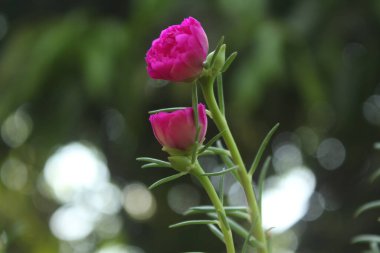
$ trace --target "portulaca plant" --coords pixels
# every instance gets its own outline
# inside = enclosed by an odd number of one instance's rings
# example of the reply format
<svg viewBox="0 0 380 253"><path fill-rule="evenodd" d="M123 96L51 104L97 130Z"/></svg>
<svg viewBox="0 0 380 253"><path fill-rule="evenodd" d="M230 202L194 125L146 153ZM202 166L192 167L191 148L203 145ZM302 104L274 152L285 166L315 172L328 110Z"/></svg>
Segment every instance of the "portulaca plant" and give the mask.
<svg viewBox="0 0 380 253"><path fill-rule="evenodd" d="M150 189L187 175L192 175L199 181L210 199L212 205L191 207L185 214L189 216L193 214L204 214L207 218L200 220L193 220L189 219L170 226L174 228L189 225L206 225L214 235L224 243L227 253L247 252L250 248L259 253L270 253L270 242L269 231L264 230L262 224L261 201L264 178L270 161L269 157L263 164L260 173L257 191L253 188L253 176L256 172L265 149L278 124L273 127L263 141L250 167L247 169L229 127L225 111L222 76L236 57L237 53L232 53L229 57L225 58L226 46L222 37L213 52L209 53L209 45L207 36L199 21L189 16L181 24L171 26L161 32L159 38L155 39L146 55L147 71L151 78L184 84L192 86L192 108L176 107L157 110L151 112L150 120L155 137L168 155L168 161L147 157L138 158L138 160L146 163L141 167L165 167L174 169L176 173L171 176L159 180L150 186ZM226 173L231 173L240 184L244 190L247 206L226 206L223 195L223 180ZM199 156L212 155L219 156L225 165L225 169L211 173L206 173L198 161ZM209 117L219 130L217 135L205 142ZM211 182L210 177L221 177L220 187L215 188ZM198 103L198 92L199 88L202 92L206 105ZM236 236L242 237L244 242L239 248L235 241Z"/></svg>

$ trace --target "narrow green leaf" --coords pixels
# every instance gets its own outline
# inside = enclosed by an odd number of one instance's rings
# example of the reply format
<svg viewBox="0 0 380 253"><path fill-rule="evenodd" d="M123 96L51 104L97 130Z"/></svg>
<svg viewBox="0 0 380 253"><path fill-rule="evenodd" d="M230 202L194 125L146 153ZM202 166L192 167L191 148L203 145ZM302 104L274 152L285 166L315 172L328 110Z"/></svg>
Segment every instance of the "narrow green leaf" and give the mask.
<svg viewBox="0 0 380 253"><path fill-rule="evenodd" d="M159 168L163 167L167 168L171 168L171 166L170 165L166 165L154 163L150 163L142 165L141 169L142 168Z"/></svg>
<svg viewBox="0 0 380 253"><path fill-rule="evenodd" d="M231 155L229 150L217 147L211 146L207 149L210 151L214 152L214 154L222 154L230 157Z"/></svg>
<svg viewBox="0 0 380 253"><path fill-rule="evenodd" d="M222 210L217 210L217 212L219 219L223 224L222 225L228 229L229 231L230 229L230 227L228 221L227 223L227 218L225 214Z"/></svg>
<svg viewBox="0 0 380 253"><path fill-rule="evenodd" d="M205 151L210 147L222 136L225 131L226 130L224 130L220 132L216 135L202 147L198 153L199 154L203 153Z"/></svg>
<svg viewBox="0 0 380 253"><path fill-rule="evenodd" d="M164 166L171 167L170 163L165 161L153 158L147 157L140 157L135 160L145 162L151 163L155 163L159 165Z"/></svg>
<svg viewBox="0 0 380 253"><path fill-rule="evenodd" d="M250 215L246 212L238 211L234 211L232 212L228 212L228 215L232 217L234 217L248 221L250 220Z"/></svg>
<svg viewBox="0 0 380 253"><path fill-rule="evenodd" d="M219 176L224 175L229 172L237 169L238 167L239 166L236 166L223 170L216 172L204 173L200 175L204 176Z"/></svg>
<svg viewBox="0 0 380 253"><path fill-rule="evenodd" d="M376 179L380 177L380 168L378 169L372 174L370 178L370 182L373 183Z"/></svg>
<svg viewBox="0 0 380 253"><path fill-rule="evenodd" d="M198 156L213 155L219 155L219 156L223 155L227 157L230 156L230 152L227 150L217 148L213 147L209 147L206 151L203 152L198 154Z"/></svg>
<svg viewBox="0 0 380 253"><path fill-rule="evenodd" d="M371 253L380 253L380 249L378 243L376 242L371 242L370 245Z"/></svg>
<svg viewBox="0 0 380 253"><path fill-rule="evenodd" d="M270 166L271 159L270 155L265 161L262 169L259 176L258 186L259 190L258 199L258 204L260 212L261 214L262 196L264 187L264 183L267 173L268 170Z"/></svg>
<svg viewBox="0 0 380 253"><path fill-rule="evenodd" d="M223 233L217 228L218 227L212 224L209 224L207 225L212 233L220 240L224 243L224 238Z"/></svg>
<svg viewBox="0 0 380 253"><path fill-rule="evenodd" d="M268 238L267 243L268 251L269 253L273 253L273 244L271 238Z"/></svg>
<svg viewBox="0 0 380 253"><path fill-rule="evenodd" d="M150 186L149 187L150 190L165 183L172 181L189 173L187 172L181 172L176 174L175 174L171 176L167 177L157 181L157 182L154 183Z"/></svg>
<svg viewBox="0 0 380 253"><path fill-rule="evenodd" d="M226 153L220 155L223 155L227 153L229 157L231 157L230 151L224 148L223 144L222 144L221 140L218 140L216 143L216 147L209 147L212 149L222 150ZM226 164L229 167L235 166L234 165L231 159L228 160L230 161L226 161L225 165Z"/></svg>
<svg viewBox="0 0 380 253"><path fill-rule="evenodd" d="M212 119L213 119L213 115L212 115L211 111L210 111L206 109L206 115L210 117Z"/></svg>
<svg viewBox="0 0 380 253"><path fill-rule="evenodd" d="M219 108L222 114L225 115L225 107L224 98L223 85L223 81L222 74L218 74L217 77L217 86L218 102Z"/></svg>
<svg viewBox="0 0 380 253"><path fill-rule="evenodd" d="M373 242L380 243L380 236L378 235L366 234L362 234L364 235L355 236L352 240L351 242L354 244L357 243L368 243Z"/></svg>
<svg viewBox="0 0 380 253"><path fill-rule="evenodd" d="M364 212L372 209L379 208L380 208L380 200L375 201L369 202L363 205L356 210L358 211L356 211L354 216L357 217Z"/></svg>
<svg viewBox="0 0 380 253"><path fill-rule="evenodd" d="M241 253L247 253L249 246L249 240L251 236L252 232L253 234L254 224L252 224L248 234L246 238L245 239L242 249Z"/></svg>
<svg viewBox="0 0 380 253"><path fill-rule="evenodd" d="M194 119L196 127L200 126L199 125L199 121L198 104L198 98L197 83L193 83L192 90L192 104L194 116ZM196 136L196 140L198 140L198 136Z"/></svg>
<svg viewBox="0 0 380 253"><path fill-rule="evenodd" d="M214 52L214 54L210 62L210 67L212 67L215 61L216 57L218 54L222 45L223 45L224 40L224 36L222 36L218 42L216 48Z"/></svg>
<svg viewBox="0 0 380 253"><path fill-rule="evenodd" d="M216 210L214 206L204 205L206 206L197 206L189 208L185 213L185 215L192 214L193 214L205 213L214 212L215 214ZM248 211L247 207L243 206L225 206L224 209L226 213L231 213L240 211L241 212L248 212Z"/></svg>
<svg viewBox="0 0 380 253"><path fill-rule="evenodd" d="M224 205L224 191L225 179L225 175L224 173L225 171L223 167L222 171L223 173L220 178L218 190L219 197L222 205Z"/></svg>
<svg viewBox="0 0 380 253"><path fill-rule="evenodd" d="M194 163L197 157L198 143L200 129L199 122L198 102L198 97L197 84L196 82L193 83L192 94L192 104L194 120L196 128L196 131L194 143L195 143L194 146L192 153L191 159L192 163Z"/></svg>
<svg viewBox="0 0 380 253"><path fill-rule="evenodd" d="M148 111L148 114L155 114L161 112L170 112L178 110L186 109L186 107L172 107L170 108L166 108L155 110Z"/></svg>
<svg viewBox="0 0 380 253"><path fill-rule="evenodd" d="M222 73L227 71L230 66L235 59L237 55L237 52L233 52L226 60L221 71Z"/></svg>
<svg viewBox="0 0 380 253"><path fill-rule="evenodd" d="M219 155L209 150L207 150L202 153L199 153L198 156L206 156L215 155Z"/></svg>
<svg viewBox="0 0 380 253"><path fill-rule="evenodd" d="M245 237L249 236L249 232L242 226L236 222L229 218L228 217L228 221L230 225L232 230L238 235L243 238L247 238ZM254 240L256 240L255 238Z"/></svg>
<svg viewBox="0 0 380 253"><path fill-rule="evenodd" d="M217 225L219 223L215 220L190 220L188 221L180 222L169 226L169 228L173 228L185 226L192 225L204 225L213 224Z"/></svg>
<svg viewBox="0 0 380 253"><path fill-rule="evenodd" d="M218 154L225 165L229 168L235 166L235 165L232 161L230 157L230 155L227 155L222 153L218 153ZM237 181L241 182L240 177L237 171L233 170L232 173ZM224 148L221 141L219 139L216 143L218 149L220 149L224 150ZM228 153L230 153L229 150Z"/></svg>
<svg viewBox="0 0 380 253"><path fill-rule="evenodd" d="M252 177L258 166L260 162L262 156L271 138L275 132L278 128L279 127L279 123L277 123L268 133L261 144L258 151L256 155L249 171L249 176Z"/></svg>
<svg viewBox="0 0 380 253"><path fill-rule="evenodd" d="M208 253L206 252L200 252L196 251L192 251L190 252L180 252L183 253Z"/></svg>
<svg viewBox="0 0 380 253"><path fill-rule="evenodd" d="M249 242L252 247L259 248L263 248L263 246L261 242L260 242L252 235L242 226L230 218L227 218L227 221L233 231L238 235L244 239L248 236L249 236ZM213 217L217 217L216 214L210 213L209 212L208 216Z"/></svg>
<svg viewBox="0 0 380 253"><path fill-rule="evenodd" d="M183 253L206 253L208 252L203 252L194 251L190 252L180 252Z"/></svg>

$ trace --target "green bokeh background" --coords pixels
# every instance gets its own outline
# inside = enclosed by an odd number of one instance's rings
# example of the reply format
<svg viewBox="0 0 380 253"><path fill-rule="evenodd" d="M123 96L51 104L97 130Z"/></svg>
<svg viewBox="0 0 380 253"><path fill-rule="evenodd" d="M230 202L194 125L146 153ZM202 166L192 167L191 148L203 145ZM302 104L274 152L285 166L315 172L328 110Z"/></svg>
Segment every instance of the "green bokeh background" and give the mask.
<svg viewBox="0 0 380 253"><path fill-rule="evenodd" d="M380 163L379 153L373 150L373 143L380 138L378 126L363 116L363 104L369 97L380 93L380 1L308 0L216 0L204 1L144 0L88 1L2 0L0 4L0 125L19 108L29 115L33 123L32 131L24 143L14 148L0 139L0 165L10 157L17 158L27 165L28 171L27 183L21 192L9 189L0 181L0 251L10 253L41 253L60 252L61 242L52 235L49 228L49 218L60 205L46 196L37 188L41 172L48 157L60 146L75 141L89 141L104 153L113 181L122 187L129 182L140 181L147 185L172 172L164 170L141 170L134 157L146 155L165 158L150 129L147 111L158 108L191 105L190 87L183 85L162 85L149 79L145 70L144 54L163 28L180 22L185 17L192 16L201 21L209 38L210 47L214 48L219 38L224 34L228 52L238 51L238 57L224 77L227 114L245 160L249 162L267 131L277 122L281 123L279 133L294 132L301 127L312 129L320 140L329 137L337 138L345 145L346 159L341 167L332 171L323 169L313 154L307 154L303 146L305 164L311 167L317 178L316 191L327 188L332 189L340 208L326 212L313 222L299 221L298 253L343 253L358 252L365 247L350 244L351 238L358 233L380 232L375 213L355 220L352 213L360 204L377 198L380 192L375 184L369 184L367 179ZM171 230L167 226L183 219L168 207L166 196L170 185L154 191L157 202L157 212L151 219L141 222L133 219L121 210L123 228L116 237L104 239L94 236L95 246L89 252L107 242L115 241L140 247L147 253L173 253L189 251L223 252L223 245L211 236L206 228L199 227ZM109 137L109 128L121 127L106 118L110 111L122 116L123 126L116 138ZM380 117L380 104L373 108L373 117ZM216 133L211 125L209 137Z"/></svg>

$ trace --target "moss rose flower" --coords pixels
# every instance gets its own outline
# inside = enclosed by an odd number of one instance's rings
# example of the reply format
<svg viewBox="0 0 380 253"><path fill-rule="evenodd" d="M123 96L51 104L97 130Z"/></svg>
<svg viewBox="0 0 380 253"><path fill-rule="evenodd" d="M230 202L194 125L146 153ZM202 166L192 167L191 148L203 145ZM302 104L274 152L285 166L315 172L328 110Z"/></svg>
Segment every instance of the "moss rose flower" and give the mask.
<svg viewBox="0 0 380 253"><path fill-rule="evenodd" d="M156 139L160 142L161 145L167 148L181 150L185 151L192 147L195 142L196 134L196 129L193 112L193 109L190 107L183 109L174 111L169 113L165 112L161 112L156 114L151 115L149 119L151 123ZM203 142L205 138L207 127L207 118L205 106L202 104L198 105L199 122L200 130L198 138L199 143Z"/></svg>
<svg viewBox="0 0 380 253"><path fill-rule="evenodd" d="M160 37L152 42L152 46L148 51L146 55L147 70L150 77L154 79L159 79L177 82L190 81L199 76L203 68L203 63L207 57L208 49L208 39L199 21L191 17L190 17L183 20L181 24L171 26L161 32Z"/></svg>

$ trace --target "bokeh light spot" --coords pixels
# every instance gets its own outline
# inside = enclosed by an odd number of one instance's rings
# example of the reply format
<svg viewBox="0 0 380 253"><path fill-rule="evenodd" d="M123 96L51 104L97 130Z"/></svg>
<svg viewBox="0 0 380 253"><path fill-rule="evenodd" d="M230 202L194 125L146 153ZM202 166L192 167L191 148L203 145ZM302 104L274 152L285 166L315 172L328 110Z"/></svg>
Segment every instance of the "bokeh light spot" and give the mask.
<svg viewBox="0 0 380 253"><path fill-rule="evenodd" d="M25 164L19 160L15 158L8 158L3 164L1 168L0 176L2 181L5 186L12 190L21 191L25 186L27 182L28 178L28 170Z"/></svg>
<svg viewBox="0 0 380 253"><path fill-rule="evenodd" d="M20 146L26 141L30 134L32 130L32 120L28 114L21 108L19 108L13 113L7 117L1 127L1 136L4 142L10 147L15 148Z"/></svg>
<svg viewBox="0 0 380 253"><path fill-rule="evenodd" d="M296 145L292 144L287 144L281 145L275 149L273 156L273 165L276 171L280 172L283 171L299 166L301 166L303 162L302 154L300 150Z"/></svg>
<svg viewBox="0 0 380 253"><path fill-rule="evenodd" d="M295 131L298 136L300 137L303 150L309 155L314 155L318 147L319 141L319 137L314 130L308 127L300 127Z"/></svg>
<svg viewBox="0 0 380 253"><path fill-rule="evenodd" d="M266 229L273 228L272 233L281 233L289 228L304 216L308 209L308 202L311 195L313 194L316 182L315 176L308 168L302 167L294 168L281 175L269 177L266 181L267 186L263 193L263 199L262 203L263 213L263 225Z"/></svg>
<svg viewBox="0 0 380 253"><path fill-rule="evenodd" d="M285 253L294 253L296 252L299 245L299 239L296 233L291 229L290 229L285 232L280 234L274 234L271 238L272 248L272 252Z"/></svg>
<svg viewBox="0 0 380 253"><path fill-rule="evenodd" d="M72 201L77 194L84 190L89 190L94 189L109 179L109 172L100 153L96 149L77 142L76 143L72 143L58 149L48 160L45 165L44 172L44 178L50 188L52 189L53 195L58 201L65 202Z"/></svg>
<svg viewBox="0 0 380 253"><path fill-rule="evenodd" d="M116 141L121 137L125 130L125 120L121 113L118 111L114 109L110 109L106 111L104 118L104 122L105 124L107 137L112 141Z"/></svg>
<svg viewBox="0 0 380 253"><path fill-rule="evenodd" d="M50 228L53 234L58 238L62 240L69 241L79 240L83 239L89 235L92 231L94 227L94 217L88 215L88 211L81 207L76 206L64 205L54 212L50 220Z"/></svg>
<svg viewBox="0 0 380 253"><path fill-rule="evenodd" d="M2 231L0 235L0 251L5 251L6 246L8 243L8 236L6 232L4 231Z"/></svg>
<svg viewBox="0 0 380 253"><path fill-rule="evenodd" d="M199 205L200 201L200 194L198 190L194 187L190 185L186 184L179 184L174 186L169 190L168 195L168 203L170 208L175 212L179 214L183 214L187 209L193 206Z"/></svg>
<svg viewBox="0 0 380 253"><path fill-rule="evenodd" d="M346 155L345 147L343 145L338 139L333 138L330 138L323 140L318 148L317 153L317 158L321 166L328 170L332 170L336 169L342 165L345 159Z"/></svg>
<svg viewBox="0 0 380 253"><path fill-rule="evenodd" d="M128 246L123 244L110 244L103 246L103 247L96 251L96 253L144 253L144 251L140 248L132 246Z"/></svg>
<svg viewBox="0 0 380 253"><path fill-rule="evenodd" d="M240 183L239 182L235 182L230 188L228 192L228 201L231 206L247 206L246 198L242 187Z"/></svg>
<svg viewBox="0 0 380 253"><path fill-rule="evenodd" d="M124 188L124 208L127 213L134 219L139 220L146 220L152 217L156 210L156 201L151 193L144 184L140 183L131 183Z"/></svg>
<svg viewBox="0 0 380 253"><path fill-rule="evenodd" d="M310 197L309 202L309 208L306 214L303 218L303 220L308 221L312 221L316 220L323 214L325 205L325 201L323 197L320 193L316 192Z"/></svg>
<svg viewBox="0 0 380 253"><path fill-rule="evenodd" d="M116 215L103 215L100 221L96 223L95 230L96 233L100 238L107 239L115 237L122 229L123 225L123 221L122 221L121 217L120 217Z"/></svg>
<svg viewBox="0 0 380 253"><path fill-rule="evenodd" d="M80 192L77 199L75 199L75 202L79 202L85 205L90 209L97 212L110 215L115 214L121 209L122 201L122 194L119 188L109 182L105 182L98 185L92 189Z"/></svg>
<svg viewBox="0 0 380 253"><path fill-rule="evenodd" d="M380 126L380 95L372 95L364 102L363 107L363 113L366 120L370 123L374 125Z"/></svg>

